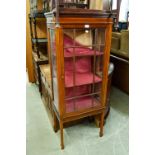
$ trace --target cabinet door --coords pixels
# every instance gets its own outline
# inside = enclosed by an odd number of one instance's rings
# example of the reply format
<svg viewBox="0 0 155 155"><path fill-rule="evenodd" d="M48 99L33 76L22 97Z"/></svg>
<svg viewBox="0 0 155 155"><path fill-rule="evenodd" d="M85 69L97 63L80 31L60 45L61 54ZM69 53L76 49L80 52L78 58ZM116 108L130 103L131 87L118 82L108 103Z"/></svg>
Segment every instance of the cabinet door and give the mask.
<svg viewBox="0 0 155 155"><path fill-rule="evenodd" d="M101 100L103 83L103 65L105 45L105 28L97 26L89 25L84 25L77 28L63 29L63 42L64 72L63 70L64 77L65 97L64 95L65 113L80 112L90 110L101 107L103 105Z"/></svg>

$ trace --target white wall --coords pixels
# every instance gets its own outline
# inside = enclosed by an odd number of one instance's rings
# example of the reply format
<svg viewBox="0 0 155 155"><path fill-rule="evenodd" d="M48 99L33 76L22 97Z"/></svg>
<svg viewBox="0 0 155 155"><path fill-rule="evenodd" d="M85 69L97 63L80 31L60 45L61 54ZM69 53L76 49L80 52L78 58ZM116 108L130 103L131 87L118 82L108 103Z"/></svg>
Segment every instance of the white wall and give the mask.
<svg viewBox="0 0 155 155"><path fill-rule="evenodd" d="M121 4L119 17L119 21L127 21L127 13L129 10L129 0L122 0Z"/></svg>

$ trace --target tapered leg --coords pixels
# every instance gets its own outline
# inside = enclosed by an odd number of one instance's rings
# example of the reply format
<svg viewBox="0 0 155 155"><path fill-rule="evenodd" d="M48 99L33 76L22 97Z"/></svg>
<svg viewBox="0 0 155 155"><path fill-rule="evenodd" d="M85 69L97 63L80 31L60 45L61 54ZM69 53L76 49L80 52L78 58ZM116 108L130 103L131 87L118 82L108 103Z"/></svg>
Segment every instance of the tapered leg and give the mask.
<svg viewBox="0 0 155 155"><path fill-rule="evenodd" d="M103 135L103 130L104 118L104 111L101 115L100 124L100 137L104 136Z"/></svg>
<svg viewBox="0 0 155 155"><path fill-rule="evenodd" d="M64 144L63 131L63 123L64 122L60 121L60 132L61 144L61 149L64 149Z"/></svg>
<svg viewBox="0 0 155 155"><path fill-rule="evenodd" d="M55 112L53 110L53 127L55 132L57 132L58 129L57 124L57 118Z"/></svg>

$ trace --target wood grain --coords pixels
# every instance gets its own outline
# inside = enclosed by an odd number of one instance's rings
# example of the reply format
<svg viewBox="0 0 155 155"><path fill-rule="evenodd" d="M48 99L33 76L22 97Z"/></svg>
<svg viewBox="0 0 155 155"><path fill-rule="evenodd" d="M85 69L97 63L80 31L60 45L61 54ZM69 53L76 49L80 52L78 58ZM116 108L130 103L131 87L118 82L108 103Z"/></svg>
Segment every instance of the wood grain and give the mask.
<svg viewBox="0 0 155 155"><path fill-rule="evenodd" d="M30 4L29 0L26 0L26 65L28 76L29 82L35 82L33 67L32 54L32 47L31 40L30 31L29 20L28 15L30 12Z"/></svg>

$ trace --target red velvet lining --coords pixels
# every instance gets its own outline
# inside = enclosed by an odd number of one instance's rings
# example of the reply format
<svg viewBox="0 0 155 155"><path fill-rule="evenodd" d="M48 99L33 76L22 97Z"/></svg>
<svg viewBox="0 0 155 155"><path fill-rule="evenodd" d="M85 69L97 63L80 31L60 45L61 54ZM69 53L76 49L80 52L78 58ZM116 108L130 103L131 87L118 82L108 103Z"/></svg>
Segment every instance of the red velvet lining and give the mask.
<svg viewBox="0 0 155 155"><path fill-rule="evenodd" d="M82 74L75 74L75 78L76 76L75 81L75 86L87 85L88 84L93 84L93 74L91 73L84 73ZM67 73L65 76L65 87L72 87L74 86L73 81L73 75L72 73L70 74ZM94 81L95 83L100 82L101 82L101 78L98 78L100 77L94 75Z"/></svg>

